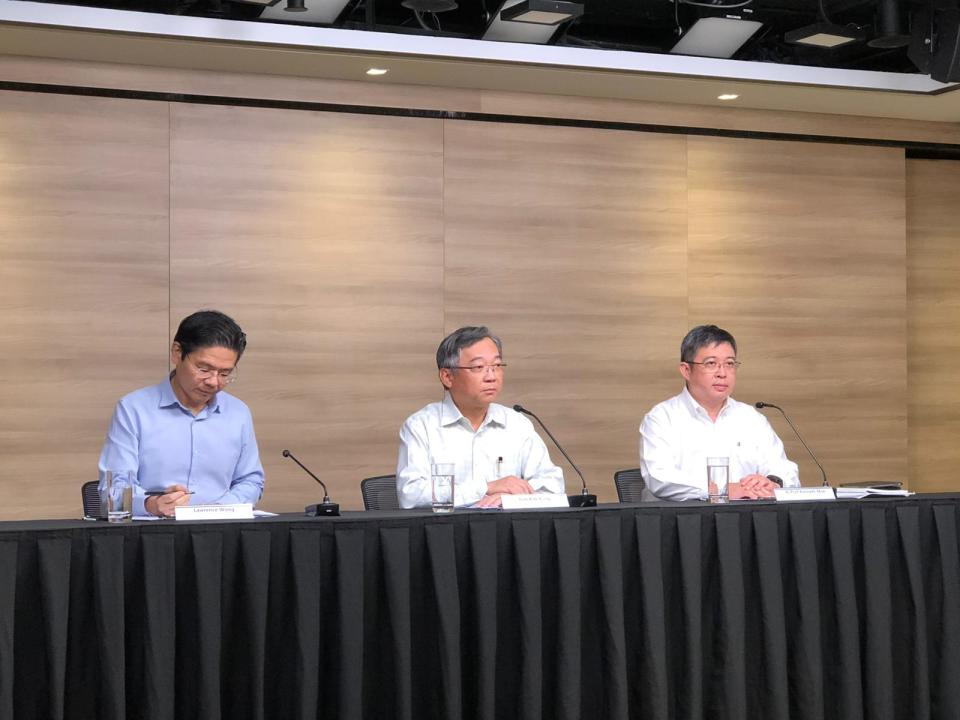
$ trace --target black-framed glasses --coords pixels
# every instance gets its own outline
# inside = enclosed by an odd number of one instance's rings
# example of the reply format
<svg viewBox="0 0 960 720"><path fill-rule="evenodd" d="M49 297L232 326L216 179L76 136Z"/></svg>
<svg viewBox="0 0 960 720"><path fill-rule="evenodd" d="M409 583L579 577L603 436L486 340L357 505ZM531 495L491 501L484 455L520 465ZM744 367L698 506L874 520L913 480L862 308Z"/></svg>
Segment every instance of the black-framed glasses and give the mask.
<svg viewBox="0 0 960 720"><path fill-rule="evenodd" d="M459 369L468 371L474 374L485 374L488 370L492 370L496 374L502 373L506 367L506 363L494 363L487 365L455 366L450 369Z"/></svg>
<svg viewBox="0 0 960 720"><path fill-rule="evenodd" d="M687 361L683 361L690 365L699 365L709 372L713 372L721 367L726 371L735 373L742 363L739 361L734 360L718 361L713 359L709 359L703 362Z"/></svg>

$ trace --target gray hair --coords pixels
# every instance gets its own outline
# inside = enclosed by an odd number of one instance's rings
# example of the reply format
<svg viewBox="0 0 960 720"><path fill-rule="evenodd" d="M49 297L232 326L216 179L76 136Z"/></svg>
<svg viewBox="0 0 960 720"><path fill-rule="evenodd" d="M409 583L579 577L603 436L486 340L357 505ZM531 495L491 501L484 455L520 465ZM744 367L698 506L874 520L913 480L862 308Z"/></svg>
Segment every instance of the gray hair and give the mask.
<svg viewBox="0 0 960 720"><path fill-rule="evenodd" d="M502 344L500 338L492 334L486 326L475 327L469 326L456 330L443 339L438 348L436 357L438 369L448 368L456 368L459 364L459 357L462 350L484 339L490 339L495 343L498 353L502 355Z"/></svg>
<svg viewBox="0 0 960 720"><path fill-rule="evenodd" d="M699 349L717 344L729 343L736 354L737 348L735 339L729 332L714 325L700 325L690 330L684 338L681 344L681 362L693 362Z"/></svg>

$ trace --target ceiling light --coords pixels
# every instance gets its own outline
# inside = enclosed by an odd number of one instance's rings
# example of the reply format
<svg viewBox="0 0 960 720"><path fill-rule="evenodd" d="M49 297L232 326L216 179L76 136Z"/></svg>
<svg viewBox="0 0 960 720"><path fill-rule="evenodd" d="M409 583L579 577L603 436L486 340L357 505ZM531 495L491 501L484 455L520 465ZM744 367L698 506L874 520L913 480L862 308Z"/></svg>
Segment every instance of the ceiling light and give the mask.
<svg viewBox="0 0 960 720"><path fill-rule="evenodd" d="M541 25L556 25L583 15L583 5L562 0L523 0L523 1L502 10L500 16L501 20L536 24Z"/></svg>
<svg viewBox="0 0 960 720"><path fill-rule="evenodd" d="M735 100L739 98L739 94L726 93L717 96L717 99L723 101L730 101Z"/></svg>
<svg viewBox="0 0 960 720"><path fill-rule="evenodd" d="M284 10L288 12L306 12L307 10L304 0L287 0L287 4Z"/></svg>
<svg viewBox="0 0 960 720"><path fill-rule="evenodd" d="M696 21L669 52L673 54L678 54L719 58L730 58L762 27L762 23L756 21L714 17L706 17Z"/></svg>
<svg viewBox="0 0 960 720"><path fill-rule="evenodd" d="M374 76L381 76L387 74L390 70L383 68L370 67L366 72L367 75Z"/></svg>
<svg viewBox="0 0 960 720"><path fill-rule="evenodd" d="M827 22L821 22L788 32L784 36L784 41L788 43L797 44L829 49L865 40L865 34L856 26L842 26Z"/></svg>

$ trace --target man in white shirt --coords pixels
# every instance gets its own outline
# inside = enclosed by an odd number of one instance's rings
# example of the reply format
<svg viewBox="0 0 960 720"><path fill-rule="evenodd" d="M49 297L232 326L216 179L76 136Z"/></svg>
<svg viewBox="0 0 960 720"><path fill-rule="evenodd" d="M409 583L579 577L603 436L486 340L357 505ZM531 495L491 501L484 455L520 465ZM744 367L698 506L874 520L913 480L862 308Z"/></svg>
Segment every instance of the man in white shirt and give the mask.
<svg viewBox="0 0 960 720"><path fill-rule="evenodd" d="M649 499L686 500L707 499L706 457L729 457L731 481L729 491L731 499L772 497L776 486L799 487L798 466L786 458L783 445L766 418L749 405L738 402L731 397L735 387L738 367L736 341L730 333L712 324L693 328L682 341L679 370L685 382L683 392L655 406L645 417L640 427L640 446L641 468Z"/></svg>
<svg viewBox="0 0 960 720"><path fill-rule="evenodd" d="M455 506L500 507L503 494L565 493L562 471L551 462L547 449L527 418L511 409L493 402L502 389L504 369L501 340L484 327L464 327L448 335L441 343L437 352L438 377L444 388L444 400L429 405L410 416L401 427L397 475L397 491L401 508L430 507L432 499L431 464L438 463L455 463Z"/></svg>

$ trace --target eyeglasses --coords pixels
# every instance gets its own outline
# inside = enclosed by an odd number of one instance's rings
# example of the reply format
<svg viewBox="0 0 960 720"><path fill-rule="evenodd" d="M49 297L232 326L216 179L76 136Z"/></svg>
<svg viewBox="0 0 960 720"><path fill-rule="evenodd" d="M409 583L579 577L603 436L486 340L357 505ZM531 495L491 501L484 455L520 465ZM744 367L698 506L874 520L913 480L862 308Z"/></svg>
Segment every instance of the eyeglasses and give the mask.
<svg viewBox="0 0 960 720"><path fill-rule="evenodd" d="M488 370L492 370L496 374L502 373L506 367L506 363L495 363L487 365L457 366L453 366L451 369L459 369L466 370L473 374L485 374Z"/></svg>
<svg viewBox="0 0 960 720"><path fill-rule="evenodd" d="M729 360L721 362L711 359L702 362L686 361L688 365L700 365L708 372L715 372L721 365L726 372L736 372L742 363L734 360Z"/></svg>
<svg viewBox="0 0 960 720"><path fill-rule="evenodd" d="M219 370L202 365L195 365L191 362L191 366L195 376L199 379L204 380L212 378L216 376L219 382L224 385L230 384L234 382L238 379L238 374L236 366L229 370Z"/></svg>

